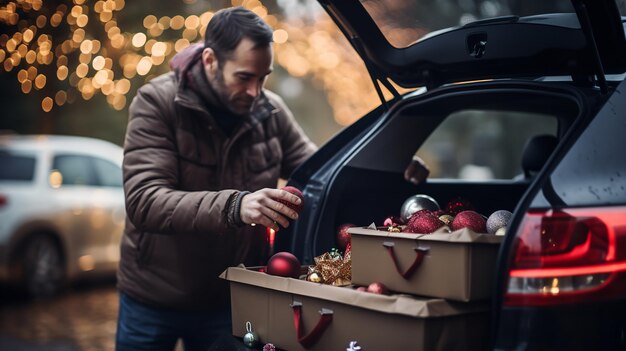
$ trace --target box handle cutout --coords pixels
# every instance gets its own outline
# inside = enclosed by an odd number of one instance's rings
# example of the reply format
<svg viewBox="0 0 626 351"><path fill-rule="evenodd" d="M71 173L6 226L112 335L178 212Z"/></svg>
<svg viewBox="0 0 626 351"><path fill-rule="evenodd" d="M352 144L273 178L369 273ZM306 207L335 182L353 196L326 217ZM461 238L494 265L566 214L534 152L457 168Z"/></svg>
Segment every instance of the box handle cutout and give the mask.
<svg viewBox="0 0 626 351"><path fill-rule="evenodd" d="M383 246L388 252L391 258L398 273L406 280L410 279L410 278L416 270L421 264L425 255L427 254L430 248L428 247L415 247L414 250L416 252L416 256L414 261L412 265L405 271L401 269L394 249L395 245L393 242L383 242Z"/></svg>
<svg viewBox="0 0 626 351"><path fill-rule="evenodd" d="M307 335L303 337L302 316L302 303L294 300L290 307L293 307L294 317L294 324L296 331L298 342L305 348L310 348L317 342L327 328L331 324L333 317L333 310L322 308L319 312L321 316L318 322L311 332Z"/></svg>

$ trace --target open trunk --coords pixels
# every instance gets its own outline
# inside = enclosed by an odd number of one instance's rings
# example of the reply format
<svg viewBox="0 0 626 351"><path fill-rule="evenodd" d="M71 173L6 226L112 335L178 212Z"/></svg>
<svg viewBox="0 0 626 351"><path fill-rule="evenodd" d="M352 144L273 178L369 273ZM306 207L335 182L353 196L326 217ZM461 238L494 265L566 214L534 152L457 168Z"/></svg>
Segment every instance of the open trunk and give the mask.
<svg viewBox="0 0 626 351"><path fill-rule="evenodd" d="M520 156L513 160L500 160L499 163L514 162L518 164L524 142L535 133L533 129L537 119L549 119L555 136L560 141L566 140L567 132L574 123L585 120L591 111L581 108L588 105L584 92L565 84L550 85L521 82L494 81L470 85L452 85L433 92L406 97L388 112L372 111L379 117L367 116L368 124L367 128L358 124L343 131L348 135L353 127L362 135L338 146L338 142L330 142L318 154L324 155L310 161L313 165L305 165L289 182L305 190L307 213L289 228L278 233L275 251L286 250L293 252L305 263L310 263L314 257L337 246L335 233L341 224L348 223L364 227L374 222L380 226L386 217L399 215L402 203L409 197L416 194L425 194L435 198L442 208L450 201L459 197L468 200L480 214L487 216L497 210L503 209L513 212L534 178L523 175L523 169L519 165L519 176L495 179L469 180L456 177L431 178L425 183L416 186L403 179L404 169L414 154L446 119L466 111L491 112L494 118L516 114L529 117L528 126L511 125L503 121L503 136L512 140L511 144L499 142L500 147L520 148L511 152ZM482 145L484 155L492 154L491 144ZM550 155L537 155L545 160ZM318 171L307 174L308 168ZM549 153L553 150L533 150ZM327 152L332 147L336 152Z"/></svg>

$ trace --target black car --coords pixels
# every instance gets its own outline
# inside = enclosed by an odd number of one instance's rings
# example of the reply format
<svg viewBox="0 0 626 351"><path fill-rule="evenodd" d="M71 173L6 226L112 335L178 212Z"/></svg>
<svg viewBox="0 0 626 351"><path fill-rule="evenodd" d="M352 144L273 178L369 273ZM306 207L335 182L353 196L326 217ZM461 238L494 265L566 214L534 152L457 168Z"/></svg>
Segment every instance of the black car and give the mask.
<svg viewBox="0 0 626 351"><path fill-rule="evenodd" d="M333 138L294 173L287 184L303 189L306 204L299 220L276 236L275 251L291 251L304 263L311 263L314 257L337 246L336 229L344 223L366 226L373 222L381 224L384 218L398 214L401 204L412 194L427 194L443 205L462 198L486 216L501 208L513 213L499 252L493 290L492 349L570 350L626 350L626 108L626 44L623 17L615 0L572 0L565 12L483 19L432 33L402 47L391 45L395 24L411 29L411 21L381 20L386 11L411 15L411 11L397 11L397 1L318 0L363 59L383 103ZM403 171L415 153L428 163L432 175L425 183L414 185L404 180ZM386 102L382 89L392 92L393 98ZM398 86L409 92L398 93Z"/></svg>

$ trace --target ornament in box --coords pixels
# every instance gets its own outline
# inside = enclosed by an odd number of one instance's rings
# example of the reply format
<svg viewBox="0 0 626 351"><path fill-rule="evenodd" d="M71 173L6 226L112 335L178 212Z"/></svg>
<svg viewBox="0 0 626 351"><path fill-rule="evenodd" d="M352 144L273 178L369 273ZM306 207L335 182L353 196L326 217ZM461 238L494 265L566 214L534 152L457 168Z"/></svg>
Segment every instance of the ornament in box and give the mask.
<svg viewBox="0 0 626 351"><path fill-rule="evenodd" d="M351 255L345 255L345 258L333 250L333 251L325 253L314 258L315 265L310 267L309 270L313 272L318 272L321 276L321 282L325 284L340 286L350 284L351 278Z"/></svg>
<svg viewBox="0 0 626 351"><path fill-rule="evenodd" d="M315 283L324 283L321 274L313 269L310 269L308 274L307 275L306 280ZM313 268L315 267L310 267Z"/></svg>
<svg viewBox="0 0 626 351"><path fill-rule="evenodd" d="M286 277L299 278L300 273L301 265L297 257L291 253L287 252L278 252L271 257L268 261L266 268L266 273L273 275Z"/></svg>
<svg viewBox="0 0 626 351"><path fill-rule="evenodd" d="M507 226L512 214L510 211L504 210L499 210L492 213L488 218L486 224L486 229L489 234L496 234L498 230Z"/></svg>
<svg viewBox="0 0 626 351"><path fill-rule="evenodd" d="M436 211L440 209L439 205L435 199L427 195L423 194L416 194L406 199L402 205L400 211L400 218L404 223L408 223L409 218L416 212L422 210Z"/></svg>
<svg viewBox="0 0 626 351"><path fill-rule="evenodd" d="M389 232L400 232L401 230L398 223L395 221L393 217L387 217L383 223L383 226L385 226Z"/></svg>
<svg viewBox="0 0 626 351"><path fill-rule="evenodd" d="M459 213L455 216L451 224L451 229L454 231L459 230L463 228L467 228L477 233L486 233L486 221L484 217L480 214L474 211L470 210L466 210Z"/></svg>
<svg viewBox="0 0 626 351"><path fill-rule="evenodd" d="M450 226L454 218L452 215L447 214L443 214L438 216L439 220L440 220L447 225Z"/></svg>
<svg viewBox="0 0 626 351"><path fill-rule="evenodd" d="M382 283L378 282L371 282L373 283L369 284L366 290L368 292L377 294L386 295L389 293L387 286Z"/></svg>
<svg viewBox="0 0 626 351"><path fill-rule="evenodd" d="M420 210L412 215L409 220L407 225L403 231L411 233L427 234L431 233L437 230L442 227L447 225L443 222L430 211L428 210Z"/></svg>

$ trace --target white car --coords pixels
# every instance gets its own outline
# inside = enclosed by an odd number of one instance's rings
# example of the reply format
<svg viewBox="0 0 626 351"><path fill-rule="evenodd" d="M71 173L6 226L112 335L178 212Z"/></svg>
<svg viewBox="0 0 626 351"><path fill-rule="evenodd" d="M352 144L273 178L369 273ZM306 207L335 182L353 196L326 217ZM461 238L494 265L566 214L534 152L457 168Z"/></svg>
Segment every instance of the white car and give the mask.
<svg viewBox="0 0 626 351"><path fill-rule="evenodd" d="M21 287L34 296L50 295L56 293L68 281L94 274L114 274L119 260L119 245L124 227L125 215L121 165L124 149L110 142L84 137L44 135L0 135L0 281Z"/></svg>

